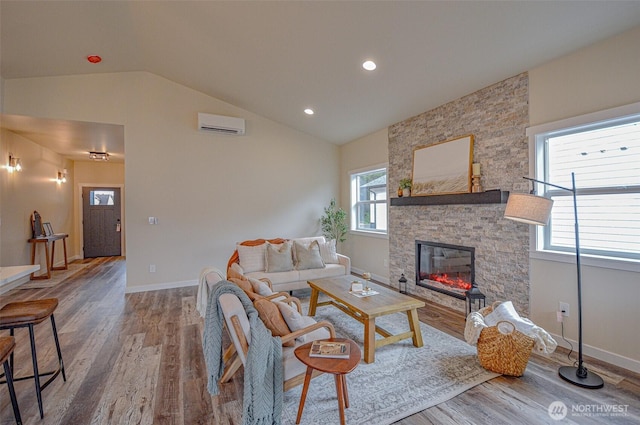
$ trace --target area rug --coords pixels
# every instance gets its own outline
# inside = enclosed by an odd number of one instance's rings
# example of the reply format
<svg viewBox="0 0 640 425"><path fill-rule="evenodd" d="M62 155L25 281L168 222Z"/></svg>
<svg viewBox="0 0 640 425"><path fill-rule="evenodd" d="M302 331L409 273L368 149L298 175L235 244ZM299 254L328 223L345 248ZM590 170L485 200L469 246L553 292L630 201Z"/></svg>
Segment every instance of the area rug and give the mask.
<svg viewBox="0 0 640 425"><path fill-rule="evenodd" d="M450 399L479 384L500 375L485 370L478 362L475 348L460 340L425 324L420 323L425 346L418 348L414 347L410 339L376 349L375 363L367 364L362 361L354 371L347 375L350 406L345 412L347 424L387 425ZM339 423L336 391L333 375L325 374L313 379L310 384L300 425L326 425ZM350 338L363 347L363 325L335 308L328 306L317 309L316 320L327 320L334 324L338 336ZM299 386L284 393L283 425L295 424L302 387ZM397 313L376 319L376 323L395 334L408 330L406 314Z"/></svg>
<svg viewBox="0 0 640 425"><path fill-rule="evenodd" d="M68 263L68 270L52 270L50 279L34 280L29 281L17 287L19 289L37 289L54 287L70 277L81 271L90 265L90 263Z"/></svg>

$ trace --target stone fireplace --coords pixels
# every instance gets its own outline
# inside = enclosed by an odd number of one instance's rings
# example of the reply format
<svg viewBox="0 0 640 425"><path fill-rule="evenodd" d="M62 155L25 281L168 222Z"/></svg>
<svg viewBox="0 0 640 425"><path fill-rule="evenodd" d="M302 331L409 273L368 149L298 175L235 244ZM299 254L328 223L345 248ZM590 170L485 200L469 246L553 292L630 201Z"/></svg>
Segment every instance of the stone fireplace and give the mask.
<svg viewBox="0 0 640 425"><path fill-rule="evenodd" d="M429 205L394 205L393 200L389 209L389 248L390 254L389 281L396 285L403 272L407 280L407 292L461 311L466 311L466 300L424 286L414 271L417 270L415 241L429 241L440 244L473 247L474 267L471 283L475 283L487 297L487 305L497 300L511 300L518 311L525 315L529 313L529 228L503 218L505 203L448 203ZM390 198L395 197L399 180L411 176L414 148L437 143L467 134L474 134L473 162L481 163L483 190L500 189L504 191L525 192L529 189L522 177L529 174L527 127L528 123L528 75L523 73L389 127L389 153L388 188Z"/></svg>

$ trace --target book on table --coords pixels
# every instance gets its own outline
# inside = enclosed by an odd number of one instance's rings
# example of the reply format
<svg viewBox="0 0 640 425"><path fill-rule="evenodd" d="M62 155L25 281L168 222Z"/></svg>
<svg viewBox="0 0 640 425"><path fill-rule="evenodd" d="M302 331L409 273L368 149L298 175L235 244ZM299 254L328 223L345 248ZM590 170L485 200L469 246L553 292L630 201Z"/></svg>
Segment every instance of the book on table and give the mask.
<svg viewBox="0 0 640 425"><path fill-rule="evenodd" d="M309 357L328 358L349 358L350 350L350 345L344 342L328 341L314 341L311 347Z"/></svg>

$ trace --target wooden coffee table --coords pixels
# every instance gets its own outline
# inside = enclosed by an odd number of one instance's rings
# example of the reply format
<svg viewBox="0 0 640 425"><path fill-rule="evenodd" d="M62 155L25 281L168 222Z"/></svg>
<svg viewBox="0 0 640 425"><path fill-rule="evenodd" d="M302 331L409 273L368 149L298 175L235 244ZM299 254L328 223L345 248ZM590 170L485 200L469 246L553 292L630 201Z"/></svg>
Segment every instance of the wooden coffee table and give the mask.
<svg viewBox="0 0 640 425"><path fill-rule="evenodd" d="M344 409L349 407L349 400L346 379L346 375L355 369L359 363L361 357L361 353L360 349L356 343L350 339L336 338L330 338L325 341L347 342L350 346L350 350L349 357L344 359L311 357L309 355L311 346L313 341L300 346L295 349L294 354L307 368L296 421L296 425L300 423L310 381L314 370L332 374L334 375L338 399L340 420L341 425L345 425L345 418Z"/></svg>
<svg viewBox="0 0 640 425"><path fill-rule="evenodd" d="M309 280L308 283L312 290L309 308L309 316L315 315L317 306L332 305L364 324L364 361L372 364L375 360L375 349L408 338L412 338L414 346L423 347L423 341L418 320L417 309L425 306L425 303L382 286L369 282L369 286L379 294L360 298L350 293L351 281L358 280L348 276L340 277ZM408 320L409 331L395 335L375 324L376 317L392 314L398 312L406 312ZM318 304L318 297L321 292L332 299ZM375 339L375 333L382 335L382 339Z"/></svg>

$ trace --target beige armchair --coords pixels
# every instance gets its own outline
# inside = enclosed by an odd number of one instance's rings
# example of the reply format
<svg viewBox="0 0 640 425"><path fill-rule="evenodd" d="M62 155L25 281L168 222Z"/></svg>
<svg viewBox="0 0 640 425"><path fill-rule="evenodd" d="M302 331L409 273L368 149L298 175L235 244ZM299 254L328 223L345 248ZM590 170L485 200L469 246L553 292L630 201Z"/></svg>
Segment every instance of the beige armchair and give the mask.
<svg viewBox="0 0 640 425"><path fill-rule="evenodd" d="M248 318L240 299L235 295L228 292L219 296L219 302L232 343L224 354L225 369L219 382L223 383L228 381L235 373L241 365L245 365L250 343L250 326ZM306 366L295 357L294 352L296 347L308 341L335 337L335 331L333 325L326 321L320 321L309 325L281 337L282 343L293 342L293 346L283 346L282 360L283 364L283 386L284 392L303 383L306 370ZM300 306L298 299L292 298L287 301L291 304ZM314 373L313 378L321 373ZM303 341L299 340L304 337Z"/></svg>

